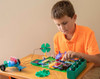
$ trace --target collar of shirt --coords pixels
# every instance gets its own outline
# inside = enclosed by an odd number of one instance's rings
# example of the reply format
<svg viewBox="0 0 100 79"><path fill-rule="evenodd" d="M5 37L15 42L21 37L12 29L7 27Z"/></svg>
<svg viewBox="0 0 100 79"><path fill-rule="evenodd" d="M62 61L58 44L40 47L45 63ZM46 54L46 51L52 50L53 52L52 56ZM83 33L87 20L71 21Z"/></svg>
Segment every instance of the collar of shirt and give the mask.
<svg viewBox="0 0 100 79"><path fill-rule="evenodd" d="M75 31L73 35L71 40L68 40L66 39L64 34L62 33L63 34L63 38L66 43L72 43L76 41L77 40L78 32L78 27L79 26L75 25L76 26Z"/></svg>

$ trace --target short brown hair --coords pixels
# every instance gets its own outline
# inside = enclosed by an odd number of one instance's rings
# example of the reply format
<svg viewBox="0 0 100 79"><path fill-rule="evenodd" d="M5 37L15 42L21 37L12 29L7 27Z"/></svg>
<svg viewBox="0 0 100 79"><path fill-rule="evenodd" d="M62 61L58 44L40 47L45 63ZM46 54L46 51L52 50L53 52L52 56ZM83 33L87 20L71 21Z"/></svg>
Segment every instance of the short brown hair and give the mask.
<svg viewBox="0 0 100 79"><path fill-rule="evenodd" d="M73 6L69 0L64 0L57 2L52 8L51 13L51 17L55 19L59 19L64 16L67 15L67 16L72 18L74 16L75 12L74 8L73 7Z"/></svg>

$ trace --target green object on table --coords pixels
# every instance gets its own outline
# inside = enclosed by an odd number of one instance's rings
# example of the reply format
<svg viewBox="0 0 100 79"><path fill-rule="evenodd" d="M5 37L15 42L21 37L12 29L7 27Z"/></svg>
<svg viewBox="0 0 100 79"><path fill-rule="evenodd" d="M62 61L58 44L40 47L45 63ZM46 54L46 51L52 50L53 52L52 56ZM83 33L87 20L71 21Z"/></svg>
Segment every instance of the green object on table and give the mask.
<svg viewBox="0 0 100 79"><path fill-rule="evenodd" d="M75 62L75 63L70 66L67 70L67 78L70 79L76 79L79 74L86 68L86 63L87 63L85 59L81 58L83 59L80 59L76 61Z"/></svg>
<svg viewBox="0 0 100 79"><path fill-rule="evenodd" d="M36 72L35 76L36 75L38 77L44 77L49 75L50 74L49 70L45 70L45 69L42 71Z"/></svg>

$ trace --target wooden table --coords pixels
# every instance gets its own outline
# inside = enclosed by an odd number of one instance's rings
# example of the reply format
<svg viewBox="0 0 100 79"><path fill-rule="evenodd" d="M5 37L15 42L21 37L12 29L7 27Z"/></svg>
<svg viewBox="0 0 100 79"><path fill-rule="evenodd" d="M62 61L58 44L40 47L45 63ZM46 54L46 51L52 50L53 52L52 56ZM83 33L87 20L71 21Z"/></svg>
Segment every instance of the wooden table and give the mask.
<svg viewBox="0 0 100 79"><path fill-rule="evenodd" d="M17 71L19 70L15 67L12 67L8 68L10 67L6 68L6 71L4 72L0 70L0 74L2 75L9 76L20 79L67 79L67 73L63 72L61 72L53 70L48 70L50 71L50 75L47 77L40 78L35 76L35 73L39 71L45 69L43 68L31 65L30 62L33 60L38 59L42 59L42 55L33 55L33 58L32 55L29 55L25 57L21 59L20 59L22 64L20 65L27 67L25 68L20 72L21 71ZM88 71L92 68L94 64L92 63L87 63L87 67L86 68L77 78L77 79L81 79L87 71Z"/></svg>

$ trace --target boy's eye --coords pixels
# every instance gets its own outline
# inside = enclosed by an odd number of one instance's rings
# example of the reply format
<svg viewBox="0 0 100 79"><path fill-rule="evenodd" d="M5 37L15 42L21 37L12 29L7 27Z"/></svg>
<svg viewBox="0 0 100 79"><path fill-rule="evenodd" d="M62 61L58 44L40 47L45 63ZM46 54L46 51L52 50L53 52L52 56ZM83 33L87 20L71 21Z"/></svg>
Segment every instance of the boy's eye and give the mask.
<svg viewBox="0 0 100 79"><path fill-rule="evenodd" d="M60 26L60 24L57 24L57 26Z"/></svg>
<svg viewBox="0 0 100 79"><path fill-rule="evenodd" d="M68 23L66 22L61 23L64 25L65 25Z"/></svg>

